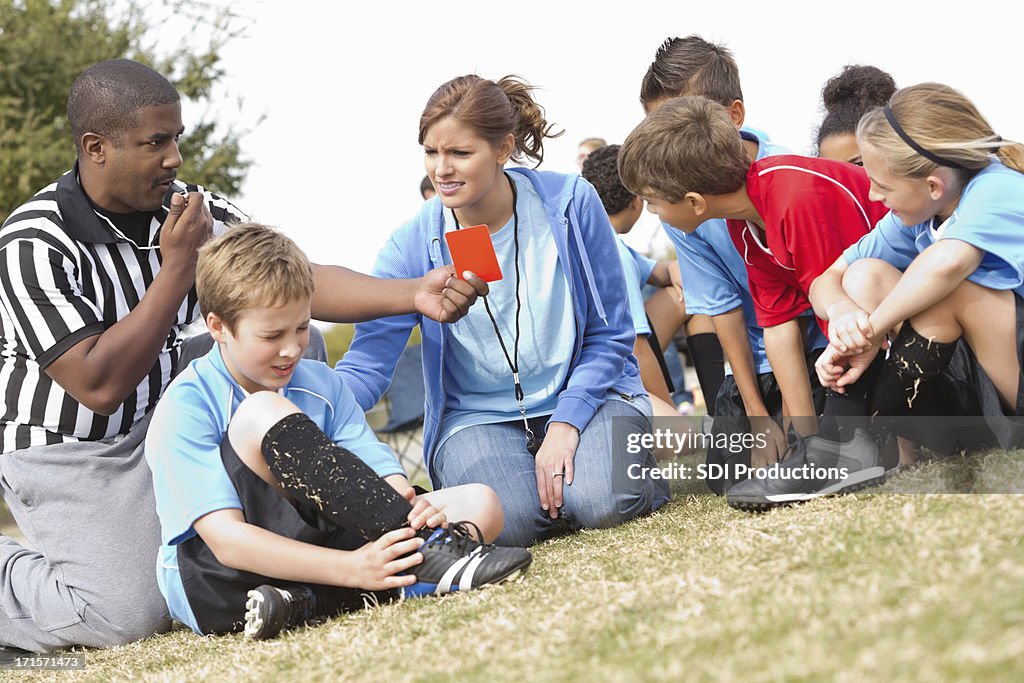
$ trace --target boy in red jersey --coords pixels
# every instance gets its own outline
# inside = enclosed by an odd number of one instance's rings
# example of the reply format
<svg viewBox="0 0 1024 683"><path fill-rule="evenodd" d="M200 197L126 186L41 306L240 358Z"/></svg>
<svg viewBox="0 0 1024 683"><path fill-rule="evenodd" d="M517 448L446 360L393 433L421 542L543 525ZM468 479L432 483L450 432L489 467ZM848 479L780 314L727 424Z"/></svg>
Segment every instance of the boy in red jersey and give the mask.
<svg viewBox="0 0 1024 683"><path fill-rule="evenodd" d="M745 263L759 324L765 328L765 347L776 376L793 429L803 437L815 433L816 427L800 315L811 307L808 294L812 283L844 250L869 231L886 212L884 205L868 199L869 181L863 169L847 163L785 154L750 163L724 107L703 97L675 98L650 114L627 138L620 152L620 174L624 185L647 201L649 209L667 223L689 233L711 218L725 218L733 241ZM808 446L827 449L825 440L798 441L800 453ZM729 503L742 502L732 492L756 481L748 481L730 489ZM837 492L857 483L842 477ZM822 481L808 482L803 485L821 490ZM860 469L853 462L847 471ZM818 320L826 334L826 322Z"/></svg>

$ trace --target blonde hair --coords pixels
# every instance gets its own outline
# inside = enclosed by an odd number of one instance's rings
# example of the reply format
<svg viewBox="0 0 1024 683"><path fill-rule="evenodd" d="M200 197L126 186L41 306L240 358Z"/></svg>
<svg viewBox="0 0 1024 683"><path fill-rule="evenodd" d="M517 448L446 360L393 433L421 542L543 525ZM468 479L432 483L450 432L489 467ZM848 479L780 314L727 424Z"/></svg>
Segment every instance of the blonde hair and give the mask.
<svg viewBox="0 0 1024 683"><path fill-rule="evenodd" d="M669 202L678 203L689 191L704 194L727 194L743 187L750 164L735 126L724 106L705 97L686 96L670 100L647 116L628 136L620 149L618 165L621 181L633 194L642 195L652 193Z"/></svg>
<svg viewBox="0 0 1024 683"><path fill-rule="evenodd" d="M952 167L959 172L964 180L988 166L994 155L1005 165L1019 172L1024 172L1024 145L1003 139L996 134L971 101L958 91L946 85L937 83L921 83L897 91L889 101L888 108L897 125L915 143L934 158L929 158L915 150L894 128L888 119L884 108L877 108L866 113L857 126L857 142L866 142L881 153L893 173L910 178L924 178L941 165Z"/></svg>
<svg viewBox="0 0 1024 683"><path fill-rule="evenodd" d="M199 251L196 275L196 283L199 305L204 316L213 313L220 317L230 330L242 310L255 307L269 307L311 297L314 290L312 268L306 256L293 241L280 232L262 224L242 223L206 243Z"/></svg>

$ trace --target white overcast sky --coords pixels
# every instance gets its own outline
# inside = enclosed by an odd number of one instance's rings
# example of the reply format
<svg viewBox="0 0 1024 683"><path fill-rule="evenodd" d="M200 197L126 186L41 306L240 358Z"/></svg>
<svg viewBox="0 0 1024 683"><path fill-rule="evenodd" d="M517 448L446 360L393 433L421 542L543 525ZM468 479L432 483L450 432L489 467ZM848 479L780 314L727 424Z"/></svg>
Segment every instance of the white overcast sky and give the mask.
<svg viewBox="0 0 1024 683"><path fill-rule="evenodd" d="M233 2L234 10L252 19L244 35L224 49L226 103L218 117L255 128L244 140L244 152L256 162L236 203L256 219L278 226L294 238L314 261L368 270L387 235L418 211L423 152L416 142L419 113L434 88L452 77L473 72L492 79L512 72L541 87L536 97L566 134L547 143L543 168L574 172L577 141L592 135L620 143L643 116L637 97L642 77L665 37L695 34L727 45L738 58L749 122L797 153L810 153L813 132L820 119L820 91L824 82L848 63L873 64L890 72L900 86L935 79L965 91L1005 139L1024 139L1021 39L1022 11L1015 2L903 2L899 0L854 2L633 0L580 2L519 0L508 2L340 2L321 0ZM635 232L634 244L644 246L657 231L649 216Z"/></svg>

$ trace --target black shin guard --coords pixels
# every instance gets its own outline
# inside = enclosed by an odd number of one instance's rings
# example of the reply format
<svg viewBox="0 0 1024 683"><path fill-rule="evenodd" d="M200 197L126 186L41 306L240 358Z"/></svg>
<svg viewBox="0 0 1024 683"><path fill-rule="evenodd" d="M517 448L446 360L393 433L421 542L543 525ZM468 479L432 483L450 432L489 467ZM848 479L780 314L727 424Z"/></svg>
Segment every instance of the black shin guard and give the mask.
<svg viewBox="0 0 1024 683"><path fill-rule="evenodd" d="M845 394L840 394L831 390L826 390L825 403L822 417L819 428L819 435L832 441L845 442L852 438L857 427L868 427L869 419L870 397L885 361L884 357L880 352L871 364L856 382L845 387Z"/></svg>
<svg viewBox="0 0 1024 683"><path fill-rule="evenodd" d="M928 393L923 391L925 384L948 366L956 347L956 342L938 342L924 338L906 321L897 337L892 344L887 361L880 373L871 396L870 413L885 416L906 416L914 409L918 399ZM919 408L916 413L921 414Z"/></svg>
<svg viewBox="0 0 1024 683"><path fill-rule="evenodd" d="M288 493L311 504L326 518L338 526L358 534L369 541L404 525L411 510L410 504L390 485L357 456L337 445L305 414L295 413L285 417L268 430L261 444L261 450L272 472Z"/></svg>
<svg viewBox="0 0 1024 683"><path fill-rule="evenodd" d="M714 416L714 410L716 398L724 380L724 358L723 349L717 335L710 333L702 333L687 337L687 342L693 361L709 415Z"/></svg>

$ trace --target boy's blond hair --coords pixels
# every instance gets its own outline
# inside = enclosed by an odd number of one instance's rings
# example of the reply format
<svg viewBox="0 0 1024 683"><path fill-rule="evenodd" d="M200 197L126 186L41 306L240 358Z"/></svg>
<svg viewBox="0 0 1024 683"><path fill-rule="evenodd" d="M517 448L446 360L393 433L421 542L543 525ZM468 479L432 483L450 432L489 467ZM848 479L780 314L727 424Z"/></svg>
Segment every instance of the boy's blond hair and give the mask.
<svg viewBox="0 0 1024 683"><path fill-rule="evenodd" d="M624 185L635 194L643 196L653 195L676 204L689 192L716 195L731 193L743 187L750 164L734 124L723 106L704 97L687 96L670 100L647 116L627 137L619 152L619 174Z"/></svg>
<svg viewBox="0 0 1024 683"><path fill-rule="evenodd" d="M199 305L204 316L214 313L231 329L240 312L246 308L275 306L312 296L314 289L312 269L306 256L293 241L280 232L262 224L243 222L208 242L199 251L196 275L196 283Z"/></svg>

